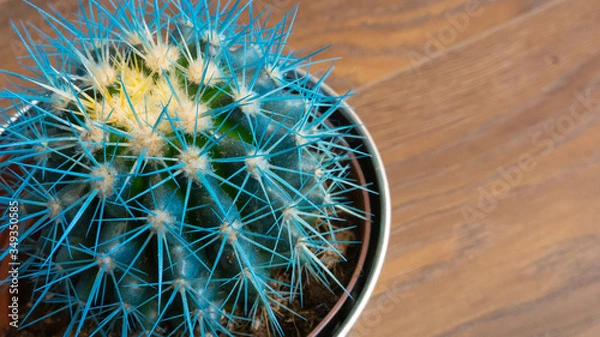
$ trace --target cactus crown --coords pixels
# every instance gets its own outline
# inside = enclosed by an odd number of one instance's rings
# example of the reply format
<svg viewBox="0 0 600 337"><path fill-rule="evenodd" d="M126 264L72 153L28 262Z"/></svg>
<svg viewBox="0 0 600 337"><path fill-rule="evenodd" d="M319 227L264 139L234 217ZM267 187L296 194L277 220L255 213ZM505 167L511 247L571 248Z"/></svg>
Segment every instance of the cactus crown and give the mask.
<svg viewBox="0 0 600 337"><path fill-rule="evenodd" d="M6 159L0 164L3 205L17 199L25 212L20 232L21 248L28 256L21 270L22 277L35 280L31 312L47 301L70 313L72 320L64 335L78 334L85 327L97 335L120 334L230 336L236 325L268 325L275 335L284 334L277 317L289 310L289 302L302 297L302 290L309 277L327 285L340 284L330 270L327 259L344 260L337 234L344 229L340 212L362 215L347 199L348 191L359 188L349 177L348 156L358 153L341 140L352 127L335 127L326 121L340 106L345 98L328 96L307 76L296 73L297 68L311 69L311 58L284 51L295 12L270 28L263 23L263 12L255 15L250 4L211 5L204 1L179 0L171 3L119 0L106 7L92 0L72 23L56 13L39 12L55 33L36 43L25 28L19 32L34 65L30 76L12 74L33 84L34 88L1 92L14 104L3 112L5 123L15 111L25 111L2 131L0 148ZM25 317L24 327L42 321L47 315L37 319Z"/></svg>

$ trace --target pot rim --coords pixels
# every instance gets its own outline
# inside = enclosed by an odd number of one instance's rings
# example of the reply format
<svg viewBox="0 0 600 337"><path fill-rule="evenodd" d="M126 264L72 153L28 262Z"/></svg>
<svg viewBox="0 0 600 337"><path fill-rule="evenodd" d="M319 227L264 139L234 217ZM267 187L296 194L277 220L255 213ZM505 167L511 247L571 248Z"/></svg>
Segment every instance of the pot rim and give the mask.
<svg viewBox="0 0 600 337"><path fill-rule="evenodd" d="M355 299L355 303L352 309L338 328L334 332L332 337L343 337L347 336L358 320L360 315L364 310L375 289L377 282L382 271L389 242L391 227L391 197L389 185L382 158L376 146L373 138L362 121L353 108L349 106L345 99L342 104L338 109L348 120L352 126L353 124L356 132L363 137L361 141L371 156L367 160L373 165L379 189L377 192L380 203L380 210L372 209L372 212L379 215L379 222L371 224L371 233L375 233L374 229L379 228L379 235L375 245L368 246L368 250L375 250L372 266L368 274L364 276L365 282L363 288ZM319 85L323 92L331 96L339 96L339 94L324 82ZM299 75L308 77L312 83L319 83L317 78L309 74L302 70L295 70ZM368 260L364 265L368 265Z"/></svg>

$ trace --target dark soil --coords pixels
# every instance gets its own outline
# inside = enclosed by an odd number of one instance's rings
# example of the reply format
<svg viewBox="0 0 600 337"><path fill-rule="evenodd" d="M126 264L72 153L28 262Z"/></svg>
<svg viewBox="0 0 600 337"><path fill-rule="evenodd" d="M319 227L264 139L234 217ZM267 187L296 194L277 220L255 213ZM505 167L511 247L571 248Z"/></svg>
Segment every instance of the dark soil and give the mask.
<svg viewBox="0 0 600 337"><path fill-rule="evenodd" d="M316 280L311 278L304 287L304 305L303 307L298 299L287 306L302 317L291 314L283 310L280 322L286 337L304 337L309 335L327 315L335 305L343 292L343 289L333 283L330 286L333 292ZM358 258L360 245L340 246L335 247L342 252L348 261L344 262L331 263L330 267L333 273L342 284L349 284L355 269ZM244 326L235 331L247 336L249 335L257 337L273 337L271 330L266 324L254 327ZM338 234L337 239L343 241L352 241L356 240L357 235L356 231L346 231ZM279 277L279 280L289 282L289 274L282 273Z"/></svg>
<svg viewBox="0 0 600 337"><path fill-rule="evenodd" d="M287 337L306 337L324 319L338 301L343 290L332 282L331 286L333 293L315 279L309 279L304 288L304 306L297 300L291 303L284 303L301 317L296 316L285 310L281 310L280 323ZM46 319L40 324L36 324L21 330L17 330L11 327L5 328L0 327L0 337L63 337L66 329L70 322L70 318L68 312L63 311ZM330 267L335 276L344 284L348 284L354 272L358 257L360 245L346 245L337 248L343 252L348 262L330 262ZM237 326L235 332L245 336L266 337L273 337L268 324L257 324L253 326ZM352 241L359 237L357 228L353 230L339 233L338 240ZM51 305L45 304L35 310L41 314L46 314L57 309ZM24 281L23 286L24 293L30 293L32 285ZM283 281L289 280L289 274L282 273L277 277ZM84 331L77 337L86 337L90 335ZM23 312L28 312L27 308L31 308L31 303L27 303ZM94 327L90 326L83 330L92 331Z"/></svg>

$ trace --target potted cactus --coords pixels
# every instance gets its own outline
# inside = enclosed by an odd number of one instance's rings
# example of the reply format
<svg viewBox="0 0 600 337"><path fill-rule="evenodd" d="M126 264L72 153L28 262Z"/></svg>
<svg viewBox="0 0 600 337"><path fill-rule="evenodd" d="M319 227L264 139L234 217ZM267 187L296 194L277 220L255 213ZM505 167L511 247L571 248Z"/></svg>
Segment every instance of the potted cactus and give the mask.
<svg viewBox="0 0 600 337"><path fill-rule="evenodd" d="M0 257L18 262L18 315L11 319L11 335L30 330L39 335L158 336L302 336L346 330L371 291L385 250L387 218L377 193L385 195L385 180L376 151L339 96L319 81L309 74L313 56L301 57L285 49L293 12L273 26L263 25L262 13L255 14L250 3L224 5L188 0L147 4L143 1L119 0L105 6L93 1L82 8L76 21L70 21L56 13L40 12L54 33L35 43L27 31L19 32L34 64L29 75L11 74L30 85L0 93L12 106L4 111L0 142L0 202L5 220L15 216L19 221L3 221L0 230L13 241ZM4 283L9 284L16 278L9 276Z"/></svg>

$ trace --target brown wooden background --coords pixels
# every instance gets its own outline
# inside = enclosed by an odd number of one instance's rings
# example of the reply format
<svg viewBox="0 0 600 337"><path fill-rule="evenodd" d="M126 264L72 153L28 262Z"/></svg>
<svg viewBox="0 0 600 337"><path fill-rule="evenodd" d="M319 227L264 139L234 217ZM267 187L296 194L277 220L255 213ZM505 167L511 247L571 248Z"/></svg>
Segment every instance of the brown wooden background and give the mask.
<svg viewBox="0 0 600 337"><path fill-rule="evenodd" d="M321 57L342 56L330 83L339 92L352 87L361 94L350 100L374 136L386 164L392 191L393 219L391 240L387 260L375 294L351 336L496 337L600 337L600 1L594 0L307 0L302 1L291 46L310 50L330 44L335 45ZM16 70L15 53L22 53L9 26L9 19L39 22L39 17L19 0L0 0L1 67ZM256 0L259 8L272 3L276 16L293 7L297 0ZM78 0L50 0L62 12L72 11Z"/></svg>

